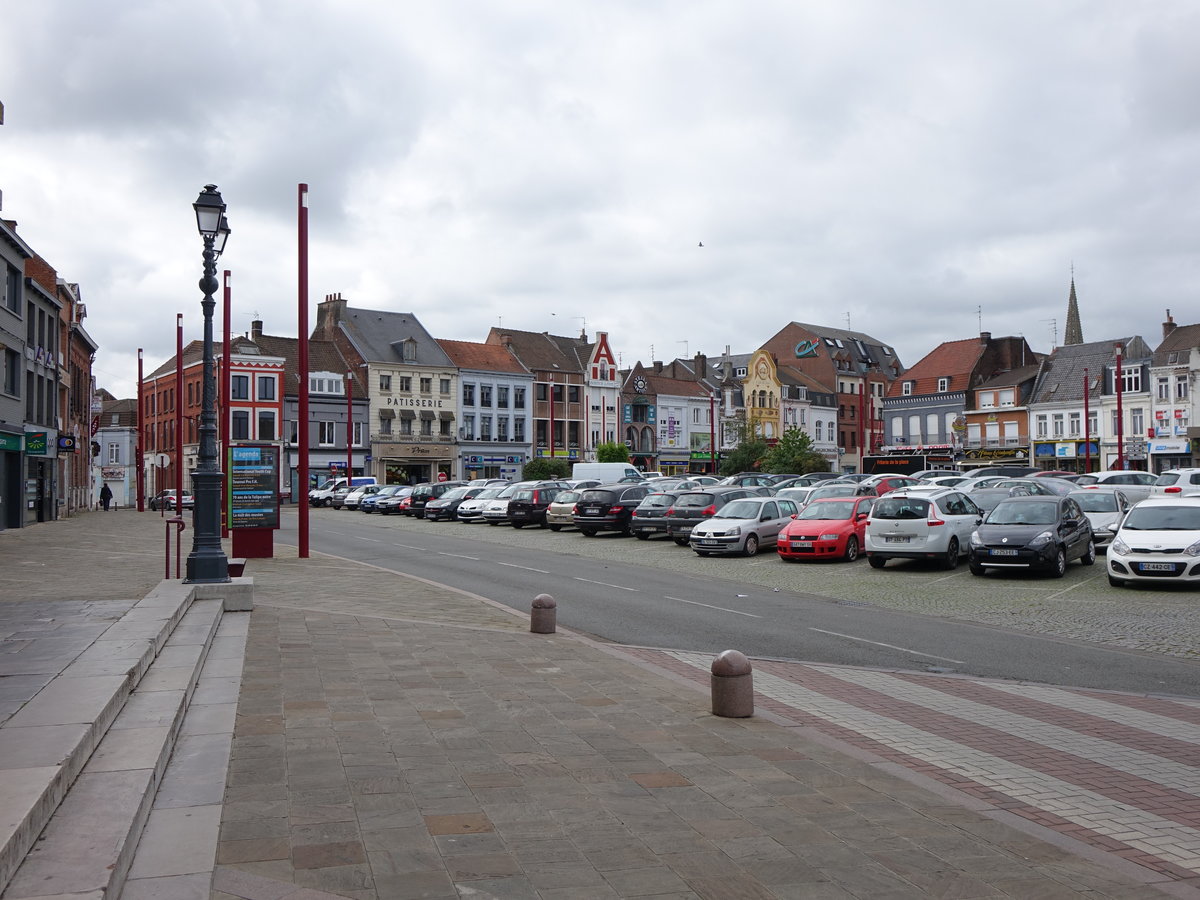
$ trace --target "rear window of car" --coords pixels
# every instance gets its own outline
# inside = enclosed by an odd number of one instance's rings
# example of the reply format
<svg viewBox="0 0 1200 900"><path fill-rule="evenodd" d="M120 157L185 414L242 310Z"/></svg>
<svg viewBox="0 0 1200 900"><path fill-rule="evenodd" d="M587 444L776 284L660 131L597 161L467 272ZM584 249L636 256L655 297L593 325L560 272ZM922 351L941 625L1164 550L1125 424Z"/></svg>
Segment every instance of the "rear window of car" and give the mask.
<svg viewBox="0 0 1200 900"><path fill-rule="evenodd" d="M879 519L921 519L927 517L929 510L929 501L920 498L908 497L893 498L885 496L876 502L873 507L871 513L872 518Z"/></svg>
<svg viewBox="0 0 1200 900"><path fill-rule="evenodd" d="M658 493L650 495L643 499L638 509L662 509L669 508L675 501L677 495L665 493Z"/></svg>
<svg viewBox="0 0 1200 900"><path fill-rule="evenodd" d="M1078 485L1090 485L1098 483L1098 477L1091 475L1085 474L1078 477L1075 482Z"/></svg>
<svg viewBox="0 0 1200 900"><path fill-rule="evenodd" d="M714 503L714 496L710 493L690 493L681 495L678 497L674 504L676 508L704 508Z"/></svg>
<svg viewBox="0 0 1200 900"><path fill-rule="evenodd" d="M1154 486L1168 486L1176 484L1179 480L1180 474L1171 472L1163 472L1157 479Z"/></svg>
<svg viewBox="0 0 1200 900"><path fill-rule="evenodd" d="M516 500L532 500L534 492L530 489L524 489L515 492L512 494L511 499Z"/></svg>
<svg viewBox="0 0 1200 900"><path fill-rule="evenodd" d="M612 492L605 490L588 490L581 493L579 502L583 504L602 504L612 502L613 496Z"/></svg>
<svg viewBox="0 0 1200 900"><path fill-rule="evenodd" d="M554 499L554 503L575 503L580 497L580 493L575 491L561 491Z"/></svg>
<svg viewBox="0 0 1200 900"><path fill-rule="evenodd" d="M415 488L412 493L412 497L415 499L432 496L433 492L433 487L430 485L423 485Z"/></svg>

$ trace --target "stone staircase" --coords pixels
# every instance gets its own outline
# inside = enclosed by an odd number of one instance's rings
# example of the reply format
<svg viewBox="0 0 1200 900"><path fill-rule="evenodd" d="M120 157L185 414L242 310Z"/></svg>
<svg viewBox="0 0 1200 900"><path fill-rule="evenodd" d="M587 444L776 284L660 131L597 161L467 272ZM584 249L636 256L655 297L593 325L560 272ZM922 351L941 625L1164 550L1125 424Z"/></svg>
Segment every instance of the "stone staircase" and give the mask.
<svg viewBox="0 0 1200 900"><path fill-rule="evenodd" d="M128 610L0 726L0 897L6 900L188 896L193 892L172 889L171 879L187 876L204 897L213 866L229 742L232 736L242 652L252 599L252 579L236 578L228 585L192 585L166 580ZM187 759L172 760L187 741L207 749L200 755L207 766L200 789L183 773L175 779L183 787L158 800L165 776Z"/></svg>

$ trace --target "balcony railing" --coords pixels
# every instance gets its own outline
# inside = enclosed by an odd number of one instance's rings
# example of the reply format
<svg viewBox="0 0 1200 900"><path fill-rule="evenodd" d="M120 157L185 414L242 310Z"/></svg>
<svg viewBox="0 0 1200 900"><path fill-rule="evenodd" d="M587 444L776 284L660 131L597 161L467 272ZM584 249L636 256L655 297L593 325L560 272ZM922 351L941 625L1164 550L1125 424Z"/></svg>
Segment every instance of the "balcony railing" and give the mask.
<svg viewBox="0 0 1200 900"><path fill-rule="evenodd" d="M969 449L1016 447L1028 445L1029 439L1026 435L1016 437L973 439L963 441L964 448ZM1071 440L1081 440L1081 438L1071 438Z"/></svg>

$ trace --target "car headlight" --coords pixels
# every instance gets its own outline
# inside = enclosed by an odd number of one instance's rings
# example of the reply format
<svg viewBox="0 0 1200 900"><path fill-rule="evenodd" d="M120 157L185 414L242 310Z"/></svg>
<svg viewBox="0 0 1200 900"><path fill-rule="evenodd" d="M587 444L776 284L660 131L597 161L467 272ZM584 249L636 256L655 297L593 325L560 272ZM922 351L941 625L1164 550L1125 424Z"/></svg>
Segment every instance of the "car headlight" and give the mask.
<svg viewBox="0 0 1200 900"><path fill-rule="evenodd" d="M1127 554L1131 551L1129 547L1122 539L1118 538L1112 543L1112 550L1119 554Z"/></svg>
<svg viewBox="0 0 1200 900"><path fill-rule="evenodd" d="M741 535L741 526L728 526L724 532L724 536L729 537L737 537Z"/></svg>
<svg viewBox="0 0 1200 900"><path fill-rule="evenodd" d="M1184 554L1193 557L1200 556L1200 541L1199 540L1184 550Z"/></svg>
<svg viewBox="0 0 1200 900"><path fill-rule="evenodd" d="M983 547L983 542L978 531L976 530L971 533L969 540L971 546L979 547Z"/></svg>
<svg viewBox="0 0 1200 900"><path fill-rule="evenodd" d="M840 535L836 533L830 533L826 534L819 535L819 539L823 541L836 541Z"/></svg>
<svg viewBox="0 0 1200 900"><path fill-rule="evenodd" d="M1028 545L1032 548L1040 548L1054 540L1054 534L1050 531L1044 531L1030 540Z"/></svg>

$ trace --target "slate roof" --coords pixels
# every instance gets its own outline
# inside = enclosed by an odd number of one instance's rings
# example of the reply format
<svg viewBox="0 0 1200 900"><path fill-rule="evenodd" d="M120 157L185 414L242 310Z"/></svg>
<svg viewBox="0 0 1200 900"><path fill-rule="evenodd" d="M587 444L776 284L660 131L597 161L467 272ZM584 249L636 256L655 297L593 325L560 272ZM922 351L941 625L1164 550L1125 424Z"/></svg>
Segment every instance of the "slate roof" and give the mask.
<svg viewBox="0 0 1200 900"><path fill-rule="evenodd" d="M100 429L114 427L132 428L137 426L137 400L131 398L108 400L102 403L100 418ZM116 425L111 422L114 415L119 416Z"/></svg>
<svg viewBox="0 0 1200 900"><path fill-rule="evenodd" d="M527 375L529 371L506 347L494 344L438 339L439 344L454 364L461 369Z"/></svg>
<svg viewBox="0 0 1200 900"><path fill-rule="evenodd" d="M584 339L553 335L546 332L529 332L504 328L492 327L485 342L494 345L501 345L502 336L510 337L512 352L529 371L557 371L584 374L593 346Z"/></svg>
<svg viewBox="0 0 1200 900"><path fill-rule="evenodd" d="M420 366L452 368L453 364L442 348L412 313L371 310L346 306L338 325L349 337L364 359L370 362L381 363L404 364L399 346L400 342L411 338L415 341L416 358L406 363Z"/></svg>
<svg viewBox="0 0 1200 900"><path fill-rule="evenodd" d="M1189 351L1194 348L1200 347L1200 323L1177 327L1167 335L1154 353L1151 364L1156 367L1173 365L1186 366L1190 364L1189 356L1179 355L1173 363L1169 361L1171 354L1180 351Z"/></svg>
<svg viewBox="0 0 1200 900"><path fill-rule="evenodd" d="M281 356L284 354L264 353L262 348L245 335L233 335L231 339L231 354L248 355ZM192 340L184 345L183 352L183 363L185 370L191 365L201 362L203 357L203 340ZM175 369L175 357L173 354L166 362L145 377L151 379L174 373ZM223 353L223 341L214 341L214 352L215 358L220 358Z"/></svg>
<svg viewBox="0 0 1200 900"><path fill-rule="evenodd" d="M777 374L781 383L806 387L811 395L815 393L831 395L830 390L816 379L799 369L786 365L777 365Z"/></svg>
<svg viewBox="0 0 1200 900"><path fill-rule="evenodd" d="M998 373L992 377L976 385L976 389L981 389L985 390L1012 387L1036 377L1041 367L1040 362L1015 369Z"/></svg>
<svg viewBox="0 0 1200 900"><path fill-rule="evenodd" d="M651 370L643 370L642 373L647 383L647 394L703 398L708 399L709 392L700 382L666 377L660 374L656 374ZM623 388L626 392L629 388Z"/></svg>
<svg viewBox="0 0 1200 900"><path fill-rule="evenodd" d="M1057 347L1043 362L1042 369L1028 403L1061 404L1082 403L1084 368L1088 369L1091 396L1100 396L1105 368L1115 361L1114 345L1121 344L1125 347L1124 360L1146 359L1152 355L1150 349L1139 335L1101 341Z"/></svg>
<svg viewBox="0 0 1200 900"><path fill-rule="evenodd" d="M887 393L888 397L903 397L903 382L915 382L909 396L939 393L938 384L940 378L949 378L949 383L946 392L966 391L970 386L970 377L986 347L979 337L942 343L916 363L890 384Z"/></svg>
<svg viewBox="0 0 1200 900"><path fill-rule="evenodd" d="M882 344L879 340L865 333L844 329L806 323L792 322L791 324L807 330L825 339L839 340L843 341L843 348L832 348L844 350L849 354L849 358L856 364L855 371L861 372L858 366L865 362L855 342L860 342L870 364L876 366L882 371L894 363L904 372L904 367L900 362L893 346ZM890 351L890 356L885 350Z"/></svg>
<svg viewBox="0 0 1200 900"><path fill-rule="evenodd" d="M284 358L284 382L283 397L299 396L299 338L259 334L254 341L267 355ZM309 339L308 364L309 372L327 372L343 374L351 368L331 341ZM355 377L352 381L352 399L364 399L368 396L361 377Z"/></svg>

